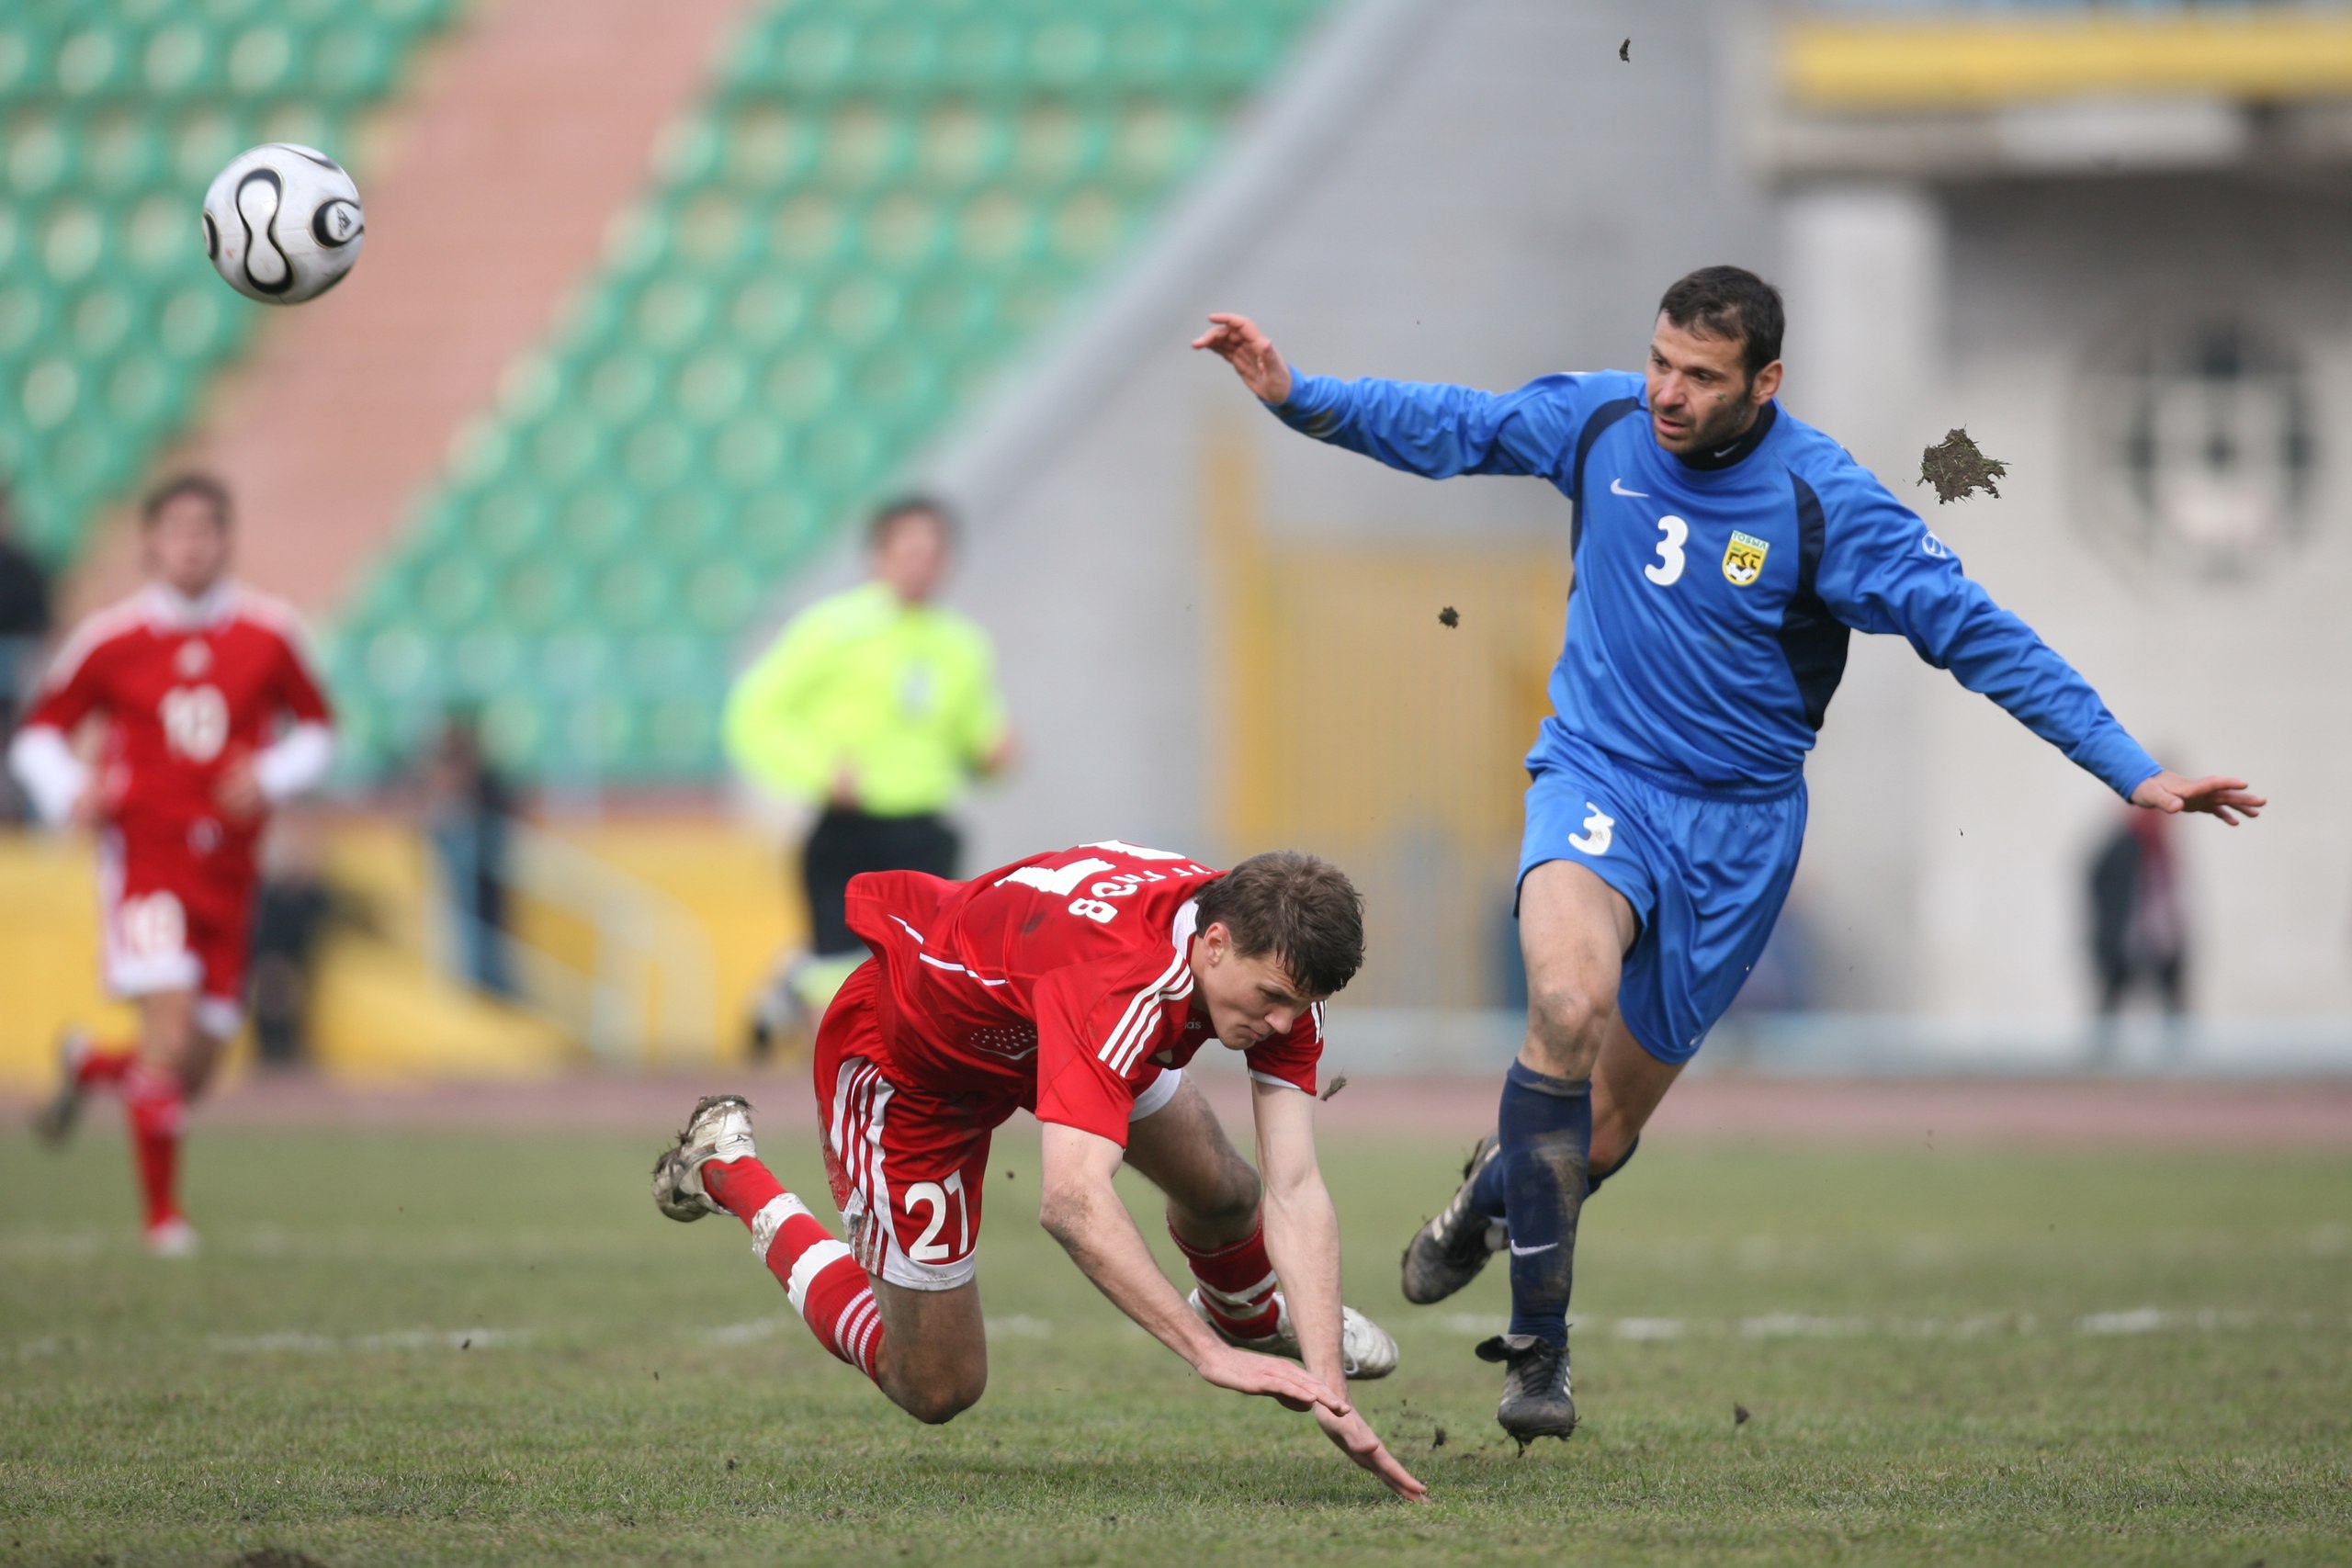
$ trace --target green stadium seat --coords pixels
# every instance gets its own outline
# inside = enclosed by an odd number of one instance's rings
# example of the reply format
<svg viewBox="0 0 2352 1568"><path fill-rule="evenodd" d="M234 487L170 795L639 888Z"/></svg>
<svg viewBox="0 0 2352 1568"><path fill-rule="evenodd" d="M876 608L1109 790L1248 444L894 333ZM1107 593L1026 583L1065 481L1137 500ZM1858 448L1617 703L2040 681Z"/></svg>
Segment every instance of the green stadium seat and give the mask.
<svg viewBox="0 0 2352 1568"><path fill-rule="evenodd" d="M572 695L594 691L612 681L614 638L604 630L573 626L537 640L535 647L535 666L528 675L549 692Z"/></svg>
<svg viewBox="0 0 2352 1568"><path fill-rule="evenodd" d="M54 44L53 35L35 17L27 14L0 15L0 102L16 102L23 96L35 91L51 79Z"/></svg>
<svg viewBox="0 0 2352 1568"><path fill-rule="evenodd" d="M809 344L782 356L769 367L761 383L763 400L776 417L790 422L807 421L833 404L841 387L843 369L833 356Z"/></svg>
<svg viewBox="0 0 2352 1568"><path fill-rule="evenodd" d="M29 202L46 196L66 182L75 170L75 144L60 115L38 112L22 112L10 116L0 157L5 157L5 173L9 193L19 202Z"/></svg>
<svg viewBox="0 0 2352 1568"><path fill-rule="evenodd" d="M903 309L903 291L885 278L863 272L852 275L830 291L820 306L817 318L830 340L852 351L865 348L891 332L898 322Z"/></svg>
<svg viewBox="0 0 2352 1568"><path fill-rule="evenodd" d="M775 103L738 105L726 122L720 154L720 174L734 187L773 192L797 178L813 164L820 140L820 129L807 117Z"/></svg>
<svg viewBox="0 0 2352 1568"><path fill-rule="evenodd" d="M281 92L298 74L304 63L294 31L274 22L263 22L242 30L230 43L225 62L227 85L232 93L243 99L262 98Z"/></svg>
<svg viewBox="0 0 2352 1568"><path fill-rule="evenodd" d="M103 358L123 345L139 313L139 302L129 291L100 283L83 293L74 302L67 320L68 340L76 356L86 361Z"/></svg>
<svg viewBox="0 0 2352 1568"><path fill-rule="evenodd" d="M571 407L557 410L529 434L522 452L537 481L559 487L571 482L602 466L608 434L582 411Z"/></svg>
<svg viewBox="0 0 2352 1568"><path fill-rule="evenodd" d="M700 447L692 430L680 419L656 416L639 423L622 440L617 465L619 474L633 487L642 492L657 491L679 481L696 465Z"/></svg>
<svg viewBox="0 0 2352 1568"><path fill-rule="evenodd" d="M505 561L545 549L552 533L552 510L547 491L517 477L478 498L469 513L471 526L466 543L487 561Z"/></svg>
<svg viewBox="0 0 2352 1568"><path fill-rule="evenodd" d="M462 634L450 642L447 672L449 685L460 697L478 702L509 688L524 667L521 640L509 632L492 629L474 629Z"/></svg>
<svg viewBox="0 0 2352 1568"><path fill-rule="evenodd" d="M828 88L848 73L855 36L851 28L839 21L817 15L786 27L769 46L766 60L775 84L787 92L806 93Z"/></svg>
<svg viewBox="0 0 2352 1568"><path fill-rule="evenodd" d="M717 434L712 443L710 464L713 476L737 495L756 493L781 479L790 446L784 433L764 411L754 411L729 420Z"/></svg>
<svg viewBox="0 0 2352 1568"><path fill-rule="evenodd" d="M626 634L650 629L666 623L673 609L668 574L645 559L634 558L610 565L598 577L590 600L600 627L607 632Z"/></svg>
<svg viewBox="0 0 2352 1568"><path fill-rule="evenodd" d="M556 508L553 524L553 547L583 563L592 563L616 552L630 536L636 522L633 502L608 484L597 484L573 491Z"/></svg>
<svg viewBox="0 0 2352 1568"><path fill-rule="evenodd" d="M173 125L169 142L174 180L188 190L202 191L232 156L252 143L244 139L244 129L234 113L218 105L205 104L181 110Z"/></svg>
<svg viewBox="0 0 2352 1568"><path fill-rule="evenodd" d="M787 341L808 315L808 298L805 287L783 268L761 267L741 276L725 308L724 321L729 337L751 352L771 352Z"/></svg>
<svg viewBox="0 0 2352 1568"><path fill-rule="evenodd" d="M432 565L416 579L412 602L424 625L444 633L458 631L477 623L491 606L489 573L469 551L452 555Z"/></svg>
<svg viewBox="0 0 2352 1568"><path fill-rule="evenodd" d="M704 559L722 542L725 530L725 511L722 497L706 486L687 482L661 494L643 509L639 540L654 558L674 566Z"/></svg>
<svg viewBox="0 0 2352 1568"><path fill-rule="evenodd" d="M68 99L97 97L116 88L128 74L124 37L101 19L92 18L84 25L73 28L60 39L51 67L57 92Z"/></svg>
<svg viewBox="0 0 2352 1568"><path fill-rule="evenodd" d="M175 413L186 397L185 387L169 360L142 347L122 356L111 368L103 393L108 418L144 435Z"/></svg>
<svg viewBox="0 0 2352 1568"><path fill-rule="evenodd" d="M707 348L681 363L675 379L672 404L689 420L700 424L713 424L726 419L742 408L752 383L752 368L731 344L719 344Z"/></svg>
<svg viewBox="0 0 2352 1568"><path fill-rule="evenodd" d="M582 596L579 578L571 564L546 555L513 564L501 573L493 588L492 612L499 625L516 631L542 634L562 627L575 617Z"/></svg>
<svg viewBox="0 0 2352 1568"><path fill-rule="evenodd" d="M663 362L641 351L618 349L588 369L581 390L586 406L604 424L617 427L630 423L650 407L662 381Z"/></svg>
<svg viewBox="0 0 2352 1568"><path fill-rule="evenodd" d="M377 98L390 89L398 67L397 52L390 39L381 29L360 21L342 20L320 32L311 56L311 85L334 102L345 104Z"/></svg>
<svg viewBox="0 0 2352 1568"><path fill-rule="evenodd" d="M846 252L851 226L843 203L830 194L810 190L791 197L779 208L769 229L767 253L770 260L797 271L817 268L838 259Z"/></svg>

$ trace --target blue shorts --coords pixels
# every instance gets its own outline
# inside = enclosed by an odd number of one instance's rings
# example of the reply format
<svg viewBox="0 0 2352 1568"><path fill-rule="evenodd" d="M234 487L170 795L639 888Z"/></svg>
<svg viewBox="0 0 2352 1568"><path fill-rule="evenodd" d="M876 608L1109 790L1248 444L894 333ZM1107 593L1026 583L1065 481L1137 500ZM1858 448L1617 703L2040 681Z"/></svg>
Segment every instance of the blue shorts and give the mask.
<svg viewBox="0 0 2352 1568"><path fill-rule="evenodd" d="M1706 789L1613 758L1566 733L1549 719L1527 762L1532 775L1518 879L1545 862L1564 860L1587 866L1628 900L1642 928L1623 965L1618 1003L1634 1039L1646 1053L1669 1065L1688 1061L1731 1004L1766 944L1788 893L1800 854L1808 809L1803 778L1751 791Z"/></svg>

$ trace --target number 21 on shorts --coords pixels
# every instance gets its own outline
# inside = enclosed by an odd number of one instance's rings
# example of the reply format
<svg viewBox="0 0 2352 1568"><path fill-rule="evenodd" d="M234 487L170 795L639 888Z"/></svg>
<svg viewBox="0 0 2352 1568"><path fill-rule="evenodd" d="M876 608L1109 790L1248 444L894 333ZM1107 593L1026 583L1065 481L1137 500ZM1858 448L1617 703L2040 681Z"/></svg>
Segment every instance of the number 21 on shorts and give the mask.
<svg viewBox="0 0 2352 1568"><path fill-rule="evenodd" d="M915 1263L940 1263L967 1253L970 1247L970 1228L962 1172L950 1173L944 1183L917 1182L906 1189L906 1202L910 1215L920 1204L929 1210L928 1223L907 1255ZM955 1249L935 1239L946 1224L951 1204L957 1223L958 1238Z"/></svg>

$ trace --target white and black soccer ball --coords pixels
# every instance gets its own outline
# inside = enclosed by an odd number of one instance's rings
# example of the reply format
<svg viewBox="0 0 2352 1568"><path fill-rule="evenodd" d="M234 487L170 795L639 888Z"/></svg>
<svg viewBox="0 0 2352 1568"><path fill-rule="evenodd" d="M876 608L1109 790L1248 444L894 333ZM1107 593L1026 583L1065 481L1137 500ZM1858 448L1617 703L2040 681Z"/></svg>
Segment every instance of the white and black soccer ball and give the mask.
<svg viewBox="0 0 2352 1568"><path fill-rule="evenodd" d="M208 254L220 276L241 293L264 303L291 305L312 299L338 283L356 262L364 241L365 222L357 187L345 170L320 151L283 141L257 146L235 157L212 182L204 201L203 222Z"/></svg>

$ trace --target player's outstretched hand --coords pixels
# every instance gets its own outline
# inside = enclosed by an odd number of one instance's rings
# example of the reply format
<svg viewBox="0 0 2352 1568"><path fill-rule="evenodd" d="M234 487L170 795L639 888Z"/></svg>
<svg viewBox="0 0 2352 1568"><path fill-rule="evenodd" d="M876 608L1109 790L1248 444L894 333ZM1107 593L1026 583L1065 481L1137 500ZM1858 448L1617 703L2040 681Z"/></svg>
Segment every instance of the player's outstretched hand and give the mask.
<svg viewBox="0 0 2352 1568"><path fill-rule="evenodd" d="M2258 817L2267 799L2252 793L2246 780L2218 774L2190 779L2166 770L2140 784L2131 796L2132 805L2166 813L2202 812L2213 815L2228 825L2236 826L2242 816L2248 818Z"/></svg>
<svg viewBox="0 0 2352 1568"><path fill-rule="evenodd" d="M1250 391L1265 403L1278 406L1287 401L1292 392L1292 376L1287 365L1263 332L1249 317L1228 313L1214 313L1207 317L1212 326L1192 343L1192 348L1213 351L1231 364Z"/></svg>
<svg viewBox="0 0 2352 1568"><path fill-rule="evenodd" d="M1428 1489L1390 1453L1360 1412L1339 1417L1318 1410L1317 1418L1326 1435L1355 1463L1371 1472L1399 1496L1408 1501L1426 1501Z"/></svg>
<svg viewBox="0 0 2352 1568"><path fill-rule="evenodd" d="M1198 1362L1196 1370L1211 1384L1242 1393L1272 1397L1294 1410L1314 1409L1340 1418L1353 1414L1351 1403L1300 1366L1284 1359L1221 1346Z"/></svg>

